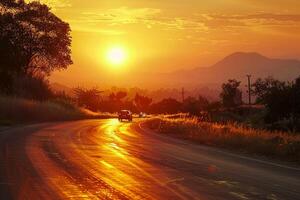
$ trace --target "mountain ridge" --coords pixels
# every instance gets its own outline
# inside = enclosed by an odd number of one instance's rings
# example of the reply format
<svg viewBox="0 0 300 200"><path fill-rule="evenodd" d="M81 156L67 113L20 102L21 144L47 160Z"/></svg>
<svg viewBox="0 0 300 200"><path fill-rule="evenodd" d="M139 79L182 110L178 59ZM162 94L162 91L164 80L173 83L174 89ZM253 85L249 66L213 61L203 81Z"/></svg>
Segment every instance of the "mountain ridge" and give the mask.
<svg viewBox="0 0 300 200"><path fill-rule="evenodd" d="M242 85L247 84L247 74L252 74L252 81L254 81L258 78L264 78L270 76L272 76L277 79L285 81L291 81L300 76L300 61L295 59L287 59L269 58L256 52L235 52L225 57L211 66L205 67L198 67L190 70L186 69L179 70L168 73L145 73L147 74L140 73L132 75L134 77L140 77L140 79L132 79L121 82L120 80L118 87L125 87L140 86L138 87L154 90L161 88L180 88L185 87L190 89L194 89L206 87L213 90L220 90L221 84L225 82L229 79L236 79L243 82ZM54 84L53 88L56 90L63 90L68 92L66 93L71 93L71 89Z"/></svg>
<svg viewBox="0 0 300 200"><path fill-rule="evenodd" d="M227 56L221 60L212 65L208 67L199 67L189 70L184 70L172 72L161 77L162 79L164 78L168 80L178 80L183 84L191 85L204 84L218 84L228 80L229 79L242 79L246 77L246 74L250 74L256 78L262 78L270 76L282 80L286 80L290 81L294 79L300 75L300 61L295 59L287 59L269 58L260 54L256 52L236 52Z"/></svg>

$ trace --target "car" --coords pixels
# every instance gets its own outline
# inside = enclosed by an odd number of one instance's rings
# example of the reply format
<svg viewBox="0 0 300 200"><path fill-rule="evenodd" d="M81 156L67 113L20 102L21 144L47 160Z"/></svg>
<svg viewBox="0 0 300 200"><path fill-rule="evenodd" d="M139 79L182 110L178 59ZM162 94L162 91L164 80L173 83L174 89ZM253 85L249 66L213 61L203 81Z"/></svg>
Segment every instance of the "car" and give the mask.
<svg viewBox="0 0 300 200"><path fill-rule="evenodd" d="M148 115L146 113L142 112L140 112L139 115L140 118L144 118Z"/></svg>
<svg viewBox="0 0 300 200"><path fill-rule="evenodd" d="M119 121L126 120L130 121L131 122L133 118L132 116L132 112L128 110L121 110L118 115L118 117Z"/></svg>

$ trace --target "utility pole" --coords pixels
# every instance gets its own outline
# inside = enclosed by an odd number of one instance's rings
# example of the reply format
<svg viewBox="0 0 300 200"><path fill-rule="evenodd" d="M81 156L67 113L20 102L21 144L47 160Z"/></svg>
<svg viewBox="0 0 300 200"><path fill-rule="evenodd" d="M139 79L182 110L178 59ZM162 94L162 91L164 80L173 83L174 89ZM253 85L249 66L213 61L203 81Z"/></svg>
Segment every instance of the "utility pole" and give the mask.
<svg viewBox="0 0 300 200"><path fill-rule="evenodd" d="M182 101L184 104L185 98L185 90L183 86L182 91Z"/></svg>
<svg viewBox="0 0 300 200"><path fill-rule="evenodd" d="M253 104L251 102L251 75L246 75L248 79L248 89L249 101L249 105Z"/></svg>

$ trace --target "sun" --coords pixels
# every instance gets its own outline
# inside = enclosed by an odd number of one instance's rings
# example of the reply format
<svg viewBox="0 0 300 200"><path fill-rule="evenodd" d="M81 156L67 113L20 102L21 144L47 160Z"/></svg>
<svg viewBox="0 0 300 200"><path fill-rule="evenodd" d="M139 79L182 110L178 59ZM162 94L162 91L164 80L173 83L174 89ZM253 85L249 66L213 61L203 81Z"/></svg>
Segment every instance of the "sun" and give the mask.
<svg viewBox="0 0 300 200"><path fill-rule="evenodd" d="M125 48L119 47L113 47L109 49L108 50L106 56L107 62L112 65L117 66L124 64L127 58L127 55L125 50L123 49Z"/></svg>

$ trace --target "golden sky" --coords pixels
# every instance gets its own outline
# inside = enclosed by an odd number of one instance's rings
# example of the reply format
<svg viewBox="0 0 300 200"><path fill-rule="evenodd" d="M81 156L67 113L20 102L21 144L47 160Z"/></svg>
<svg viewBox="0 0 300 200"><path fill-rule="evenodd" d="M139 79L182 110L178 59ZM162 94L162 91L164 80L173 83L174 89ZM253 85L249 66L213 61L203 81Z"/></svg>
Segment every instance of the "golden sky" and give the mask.
<svg viewBox="0 0 300 200"><path fill-rule="evenodd" d="M212 0L208 1L192 0L88 0L44 0L43 2L51 6L56 14L71 25L73 41L72 47L74 64L68 70L54 74L50 79L71 86L82 84L90 85L95 84L105 85L117 83L119 79L130 78L128 74L138 72L166 72L181 69L188 69L200 66L209 66L229 54L238 51L251 52L255 51L270 57L291 58L300 58L300 0ZM115 67L110 65L105 57L111 47L121 47L126 54L126 60L122 66Z"/></svg>

